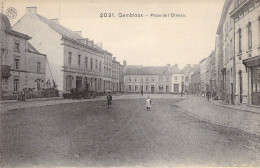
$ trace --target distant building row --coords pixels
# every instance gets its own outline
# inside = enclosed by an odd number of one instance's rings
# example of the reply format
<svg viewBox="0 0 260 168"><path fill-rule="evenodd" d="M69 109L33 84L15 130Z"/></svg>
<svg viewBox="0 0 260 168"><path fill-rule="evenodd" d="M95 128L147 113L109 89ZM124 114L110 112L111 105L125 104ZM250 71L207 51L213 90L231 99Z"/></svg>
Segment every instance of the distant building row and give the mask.
<svg viewBox="0 0 260 168"><path fill-rule="evenodd" d="M169 64L165 66L153 66L131 65L126 65L125 67L124 84L124 92L129 93L139 93L143 90L143 93L180 93L185 91L188 92L189 90L189 82L190 78L188 77L186 72L190 71L192 69L191 65L188 65L182 70L179 69L177 64L173 66L170 66Z"/></svg>

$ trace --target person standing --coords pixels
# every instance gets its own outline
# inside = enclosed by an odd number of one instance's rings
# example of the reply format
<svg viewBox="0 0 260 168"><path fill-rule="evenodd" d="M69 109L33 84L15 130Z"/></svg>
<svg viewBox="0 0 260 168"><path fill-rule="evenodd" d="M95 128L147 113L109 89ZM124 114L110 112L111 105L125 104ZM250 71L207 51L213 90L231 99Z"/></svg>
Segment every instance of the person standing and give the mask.
<svg viewBox="0 0 260 168"><path fill-rule="evenodd" d="M107 105L108 105L107 109L109 109L109 108L112 104L112 96L110 92L109 92L107 96Z"/></svg>
<svg viewBox="0 0 260 168"><path fill-rule="evenodd" d="M151 105L151 100L149 96L148 96L146 100L146 108L149 112L150 111Z"/></svg>

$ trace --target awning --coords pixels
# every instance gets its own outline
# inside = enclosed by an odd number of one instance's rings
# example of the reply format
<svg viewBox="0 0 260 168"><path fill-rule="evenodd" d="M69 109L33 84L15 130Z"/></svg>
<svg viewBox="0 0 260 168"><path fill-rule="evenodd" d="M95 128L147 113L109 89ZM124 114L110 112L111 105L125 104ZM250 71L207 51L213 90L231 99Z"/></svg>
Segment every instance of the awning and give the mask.
<svg viewBox="0 0 260 168"><path fill-rule="evenodd" d="M256 56L256 57L249 58L245 60L243 60L243 64L247 67L250 67L260 65L260 56Z"/></svg>
<svg viewBox="0 0 260 168"><path fill-rule="evenodd" d="M7 78L11 76L10 69L11 71L11 66L3 65L1 65L1 69L2 75L3 78Z"/></svg>

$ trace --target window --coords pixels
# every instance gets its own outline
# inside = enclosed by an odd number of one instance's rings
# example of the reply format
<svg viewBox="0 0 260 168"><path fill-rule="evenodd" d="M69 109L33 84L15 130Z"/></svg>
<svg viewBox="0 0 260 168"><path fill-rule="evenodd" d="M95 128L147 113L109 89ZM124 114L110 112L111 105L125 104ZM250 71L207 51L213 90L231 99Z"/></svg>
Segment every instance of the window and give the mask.
<svg viewBox="0 0 260 168"><path fill-rule="evenodd" d="M37 72L39 73L41 69L41 62L37 62Z"/></svg>
<svg viewBox="0 0 260 168"><path fill-rule="evenodd" d="M82 65L81 64L81 55L78 55L78 66Z"/></svg>
<svg viewBox="0 0 260 168"><path fill-rule="evenodd" d="M99 69L98 68L98 60L95 60L95 70Z"/></svg>
<svg viewBox="0 0 260 168"><path fill-rule="evenodd" d="M169 82L169 78L167 76L166 81L167 82Z"/></svg>
<svg viewBox="0 0 260 168"><path fill-rule="evenodd" d="M19 91L19 79L14 79L14 91Z"/></svg>
<svg viewBox="0 0 260 168"><path fill-rule="evenodd" d="M91 71L93 71L93 58L91 58Z"/></svg>
<svg viewBox="0 0 260 168"><path fill-rule="evenodd" d="M20 52L20 43L19 42L15 42L14 45L14 51L19 52Z"/></svg>
<svg viewBox="0 0 260 168"><path fill-rule="evenodd" d="M128 90L131 91L131 86L130 84Z"/></svg>
<svg viewBox="0 0 260 168"><path fill-rule="evenodd" d="M148 85L146 85L146 91L150 90L149 89Z"/></svg>
<svg viewBox="0 0 260 168"><path fill-rule="evenodd" d="M154 78L152 78L152 82L154 82Z"/></svg>
<svg viewBox="0 0 260 168"><path fill-rule="evenodd" d="M252 48L252 33L251 22L249 22L248 25L248 49L251 50Z"/></svg>
<svg viewBox="0 0 260 168"><path fill-rule="evenodd" d="M67 75L66 82L66 90L69 91L72 89L72 84L73 78L70 74L68 77Z"/></svg>
<svg viewBox="0 0 260 168"><path fill-rule="evenodd" d="M138 91L138 85L135 85L135 91Z"/></svg>
<svg viewBox="0 0 260 168"><path fill-rule="evenodd" d="M138 82L138 77L136 77L135 80L135 82Z"/></svg>
<svg viewBox="0 0 260 168"><path fill-rule="evenodd" d="M15 58L15 63L14 67L15 69L19 69L19 59L17 58Z"/></svg>
<svg viewBox="0 0 260 168"><path fill-rule="evenodd" d="M146 82L148 82L148 77L146 77Z"/></svg>
<svg viewBox="0 0 260 168"><path fill-rule="evenodd" d="M101 61L99 61L99 72L101 72Z"/></svg>
<svg viewBox="0 0 260 168"><path fill-rule="evenodd" d="M87 70L88 66L88 57L85 57L85 67Z"/></svg>
<svg viewBox="0 0 260 168"><path fill-rule="evenodd" d="M163 90L163 86L161 84L159 87L159 90Z"/></svg>
<svg viewBox="0 0 260 168"><path fill-rule="evenodd" d="M178 80L178 76L176 76L174 77L175 81Z"/></svg>
<svg viewBox="0 0 260 168"><path fill-rule="evenodd" d="M184 81L184 76L182 76L182 81Z"/></svg>
<svg viewBox="0 0 260 168"><path fill-rule="evenodd" d="M128 81L131 82L131 77L129 77Z"/></svg>
<svg viewBox="0 0 260 168"><path fill-rule="evenodd" d="M72 53L70 52L68 52L68 64L71 65L72 61Z"/></svg>
<svg viewBox="0 0 260 168"><path fill-rule="evenodd" d="M238 39L239 37L239 43L238 50L239 48L239 53L242 53L242 33L240 27L238 31L238 37L239 35Z"/></svg>

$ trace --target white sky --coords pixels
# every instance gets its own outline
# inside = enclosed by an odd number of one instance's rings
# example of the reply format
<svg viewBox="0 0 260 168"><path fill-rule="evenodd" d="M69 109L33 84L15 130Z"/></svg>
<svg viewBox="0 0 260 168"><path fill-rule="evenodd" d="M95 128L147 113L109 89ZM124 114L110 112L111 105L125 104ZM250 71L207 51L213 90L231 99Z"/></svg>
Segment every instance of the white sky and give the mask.
<svg viewBox="0 0 260 168"><path fill-rule="evenodd" d="M96 43L103 42L103 48L108 50L121 62L126 59L128 64L155 65L159 66L169 64L179 64L180 68L188 64L196 64L202 59L208 56L215 47L215 38L217 28L225 0L160 0L162 1L148 0L143 1L137 0L128 1L118 0L60 0L60 24L74 31L82 31L84 37L88 38ZM18 21L25 13L28 6L37 6L37 10L39 14L50 19L59 17L59 0L1 0L4 4L4 13L7 8L12 7L16 8L17 12L17 18L11 21L12 25ZM170 13L182 13L188 17L182 18L162 18L164 17L156 18L151 17L137 18L119 18L117 13L140 13L144 15ZM116 18L99 18L101 12L115 13Z"/></svg>

